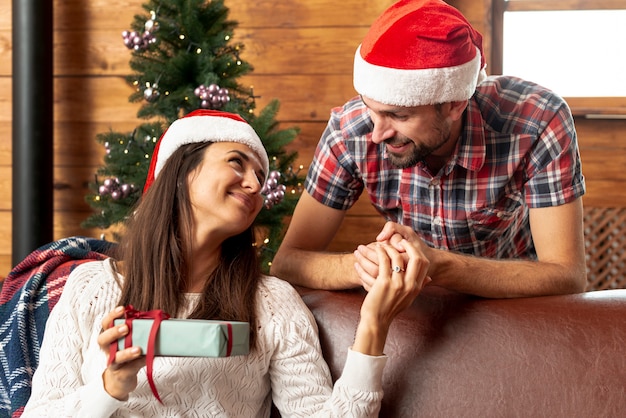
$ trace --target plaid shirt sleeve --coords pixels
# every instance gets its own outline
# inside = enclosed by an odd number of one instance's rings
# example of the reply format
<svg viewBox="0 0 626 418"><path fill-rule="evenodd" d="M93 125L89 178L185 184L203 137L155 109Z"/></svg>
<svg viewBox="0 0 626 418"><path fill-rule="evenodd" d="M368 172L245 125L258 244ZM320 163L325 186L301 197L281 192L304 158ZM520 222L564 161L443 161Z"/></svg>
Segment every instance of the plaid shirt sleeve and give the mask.
<svg viewBox="0 0 626 418"><path fill-rule="evenodd" d="M538 138L530 154L527 169L528 180L525 186L526 201L529 207L535 208L555 206L571 202L585 193L585 185L574 123L569 107L563 100L552 100L543 107L543 113L537 117L541 121Z"/></svg>
<svg viewBox="0 0 626 418"><path fill-rule="evenodd" d="M333 109L327 126L317 147L305 181L305 188L310 195L323 204L336 209L347 210L358 200L364 188L361 172L357 164L357 159L364 158L365 149L361 149L366 142L364 138L366 132L371 131L371 123L364 105L359 98L355 98L343 106Z"/></svg>

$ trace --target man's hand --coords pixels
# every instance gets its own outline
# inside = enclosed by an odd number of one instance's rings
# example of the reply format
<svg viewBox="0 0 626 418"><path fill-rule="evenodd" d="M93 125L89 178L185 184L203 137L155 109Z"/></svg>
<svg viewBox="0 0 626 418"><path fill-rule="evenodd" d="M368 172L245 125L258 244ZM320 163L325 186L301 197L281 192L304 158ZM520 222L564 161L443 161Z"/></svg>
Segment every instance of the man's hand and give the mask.
<svg viewBox="0 0 626 418"><path fill-rule="evenodd" d="M416 250L420 257L428 262L427 265L431 265L431 261L428 255L431 250L411 228L392 222L387 222L376 238L377 241L366 245L359 245L353 253L357 261L355 267L364 288L369 291L379 273L378 255L376 249L379 243L387 243L400 253L405 263L409 260L406 252L405 245L409 245ZM404 245L400 242L407 241Z"/></svg>

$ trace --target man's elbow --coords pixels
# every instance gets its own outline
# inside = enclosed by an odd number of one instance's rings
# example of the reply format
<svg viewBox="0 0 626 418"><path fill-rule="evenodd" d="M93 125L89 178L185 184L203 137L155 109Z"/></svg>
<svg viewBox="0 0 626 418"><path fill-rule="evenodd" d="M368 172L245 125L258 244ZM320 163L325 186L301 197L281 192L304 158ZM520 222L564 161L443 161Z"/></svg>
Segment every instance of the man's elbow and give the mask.
<svg viewBox="0 0 626 418"><path fill-rule="evenodd" d="M288 257L287 253L290 251L282 245L278 250L273 259L270 265L269 273L272 275L280 278L285 276L286 274L287 265L286 261Z"/></svg>
<svg viewBox="0 0 626 418"><path fill-rule="evenodd" d="M281 275L281 270L282 266L280 261L280 257L275 256L270 265L269 271L272 276L280 277Z"/></svg>
<svg viewBox="0 0 626 418"><path fill-rule="evenodd" d="M586 291L587 285L587 277L586 266L584 267L575 269L567 274L566 280L563 281L562 292L564 294L571 294L582 293Z"/></svg>
<svg viewBox="0 0 626 418"><path fill-rule="evenodd" d="M277 277L281 277L281 266L279 261L275 258L273 258L275 259L271 262L269 271L270 275Z"/></svg>

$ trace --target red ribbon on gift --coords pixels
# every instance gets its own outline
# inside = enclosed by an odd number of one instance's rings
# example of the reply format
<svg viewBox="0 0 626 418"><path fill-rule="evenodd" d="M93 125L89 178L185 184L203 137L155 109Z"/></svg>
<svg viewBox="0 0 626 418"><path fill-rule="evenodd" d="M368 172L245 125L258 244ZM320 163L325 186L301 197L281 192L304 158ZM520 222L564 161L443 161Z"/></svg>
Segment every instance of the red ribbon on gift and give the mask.
<svg viewBox="0 0 626 418"><path fill-rule="evenodd" d="M132 305L125 306L124 318L125 316L125 322L129 329L129 331L125 338L124 348L132 347L132 321L135 319L152 319L153 323L150 331L147 349L146 358L147 376L149 385L155 398L162 404L163 403L160 398L153 379L153 362L155 355L155 345L156 339L161 322L170 318L170 315L161 310L141 311L136 311ZM119 346L116 340L110 345L110 349L108 365L112 364Z"/></svg>
<svg viewBox="0 0 626 418"><path fill-rule="evenodd" d="M227 327L227 346L226 357L230 357L232 352L233 339L232 330L232 325L229 321L224 323Z"/></svg>

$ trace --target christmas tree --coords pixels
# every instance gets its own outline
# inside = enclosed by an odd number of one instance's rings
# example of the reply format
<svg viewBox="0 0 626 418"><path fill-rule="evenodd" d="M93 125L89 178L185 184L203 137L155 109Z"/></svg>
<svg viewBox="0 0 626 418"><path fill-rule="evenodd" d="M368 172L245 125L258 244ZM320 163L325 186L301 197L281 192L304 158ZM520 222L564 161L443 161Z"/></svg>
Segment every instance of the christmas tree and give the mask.
<svg viewBox="0 0 626 418"><path fill-rule="evenodd" d="M167 126L180 117L198 108L218 109L239 114L254 128L263 142L270 158L270 175L264 187L265 206L257 218L256 224L263 267L266 271L282 238L284 218L291 214L301 191L301 169L292 169L298 153L285 151L285 147L298 135L298 128L279 129L275 117L280 107L275 99L255 115L255 98L251 87L246 89L239 83L238 78L252 71L252 66L241 58L244 46L231 40L238 22L228 20L228 9L222 0L151 0L143 5L146 13L135 16L131 29L122 33L123 42L131 51L130 67L134 72L125 79L137 89L128 100L142 103L137 116L146 120L129 133L109 132L98 134L96 139L105 147L104 165L98 169L86 200L94 210L93 214L82 223L82 227L106 229L123 223L141 196L154 146ZM117 231L113 238L118 239L121 232Z"/></svg>

